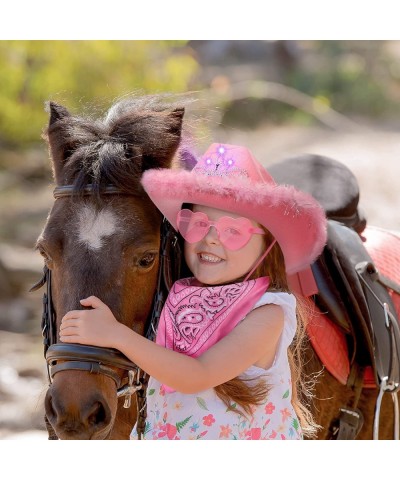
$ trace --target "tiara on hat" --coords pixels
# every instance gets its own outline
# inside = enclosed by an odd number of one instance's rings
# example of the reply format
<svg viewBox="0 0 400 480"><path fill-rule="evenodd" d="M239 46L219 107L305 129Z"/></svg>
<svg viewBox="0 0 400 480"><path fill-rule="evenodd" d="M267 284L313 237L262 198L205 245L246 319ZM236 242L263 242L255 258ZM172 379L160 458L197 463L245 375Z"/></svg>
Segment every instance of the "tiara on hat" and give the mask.
<svg viewBox="0 0 400 480"><path fill-rule="evenodd" d="M220 144L216 146L215 151L208 151L206 155L201 158L196 165L193 170L194 171L210 176L229 177L243 177L248 178L249 176L247 170L238 166L235 157L230 150L225 146Z"/></svg>

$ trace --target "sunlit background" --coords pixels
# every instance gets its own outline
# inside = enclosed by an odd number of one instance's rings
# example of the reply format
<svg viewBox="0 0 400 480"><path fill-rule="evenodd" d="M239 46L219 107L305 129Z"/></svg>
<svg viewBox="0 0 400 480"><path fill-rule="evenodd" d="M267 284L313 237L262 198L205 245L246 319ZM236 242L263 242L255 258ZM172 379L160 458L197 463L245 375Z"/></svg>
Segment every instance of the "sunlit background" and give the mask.
<svg viewBox="0 0 400 480"><path fill-rule="evenodd" d="M45 438L42 402L47 385L40 333L41 301L42 292L28 293L29 288L41 277L42 259L33 249L52 202L52 176L48 154L41 134L48 120L44 102L51 100L62 103L73 113L102 115L115 99L131 94L170 93L192 101L187 105L186 118L193 134L196 153L201 153L209 143L216 141L246 145L266 167L287 157L309 153L327 155L349 166L360 182L360 203L370 224L400 231L400 197L398 193L400 138L400 41L233 41L4 41L0 43L0 438Z"/></svg>

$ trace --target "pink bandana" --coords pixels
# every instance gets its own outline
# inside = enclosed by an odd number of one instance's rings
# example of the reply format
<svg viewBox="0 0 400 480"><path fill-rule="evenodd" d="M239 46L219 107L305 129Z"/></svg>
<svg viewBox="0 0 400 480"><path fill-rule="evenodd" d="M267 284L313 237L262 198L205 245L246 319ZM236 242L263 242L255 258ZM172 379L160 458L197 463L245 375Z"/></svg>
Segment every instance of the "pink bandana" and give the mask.
<svg viewBox="0 0 400 480"><path fill-rule="evenodd" d="M196 285L197 281L192 277L176 281L171 289L161 314L156 339L156 343L172 350L194 357L198 357L230 332L252 309L256 303L266 291L269 285L269 277L264 277L240 283L218 286L201 287ZM169 387L164 386L166 391L175 391Z"/></svg>

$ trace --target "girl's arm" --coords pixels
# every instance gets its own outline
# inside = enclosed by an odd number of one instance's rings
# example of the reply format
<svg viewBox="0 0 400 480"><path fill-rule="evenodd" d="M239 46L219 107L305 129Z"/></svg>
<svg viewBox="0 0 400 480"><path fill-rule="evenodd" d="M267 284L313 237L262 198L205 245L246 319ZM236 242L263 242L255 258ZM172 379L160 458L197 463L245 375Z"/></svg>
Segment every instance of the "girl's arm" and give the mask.
<svg viewBox="0 0 400 480"><path fill-rule="evenodd" d="M237 376L261 359L267 369L272 363L283 327L283 310L279 306L271 304L262 306L254 310L226 336L199 357L195 358L164 348L141 336L126 326L117 321L108 307L96 297L92 296L80 302L93 310L80 310L68 312L63 318L60 329L60 341L68 343L79 343L114 348L120 351L143 370L162 383L182 393L195 393L221 384Z"/></svg>

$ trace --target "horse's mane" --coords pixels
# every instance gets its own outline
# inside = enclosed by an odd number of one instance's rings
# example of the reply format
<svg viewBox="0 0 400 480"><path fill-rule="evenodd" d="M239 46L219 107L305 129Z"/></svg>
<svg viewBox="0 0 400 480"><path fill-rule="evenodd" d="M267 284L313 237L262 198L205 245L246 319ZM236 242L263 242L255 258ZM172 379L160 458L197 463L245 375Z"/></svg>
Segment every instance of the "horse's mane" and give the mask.
<svg viewBox="0 0 400 480"><path fill-rule="evenodd" d="M154 95L124 99L115 103L102 119L96 119L70 115L68 111L60 105L52 104L50 108L58 108L56 122L51 122L44 136L50 145L52 154L56 164L55 156L62 156L59 172L55 171L56 180L74 185L74 193L82 193L85 185L92 184L94 192L100 193L107 184L112 184L123 192L131 193L133 188L140 188L140 179L144 170L151 168L169 168L173 156L184 166L192 162L194 157L183 138L181 126L184 109L182 103L165 102L165 95Z"/></svg>

